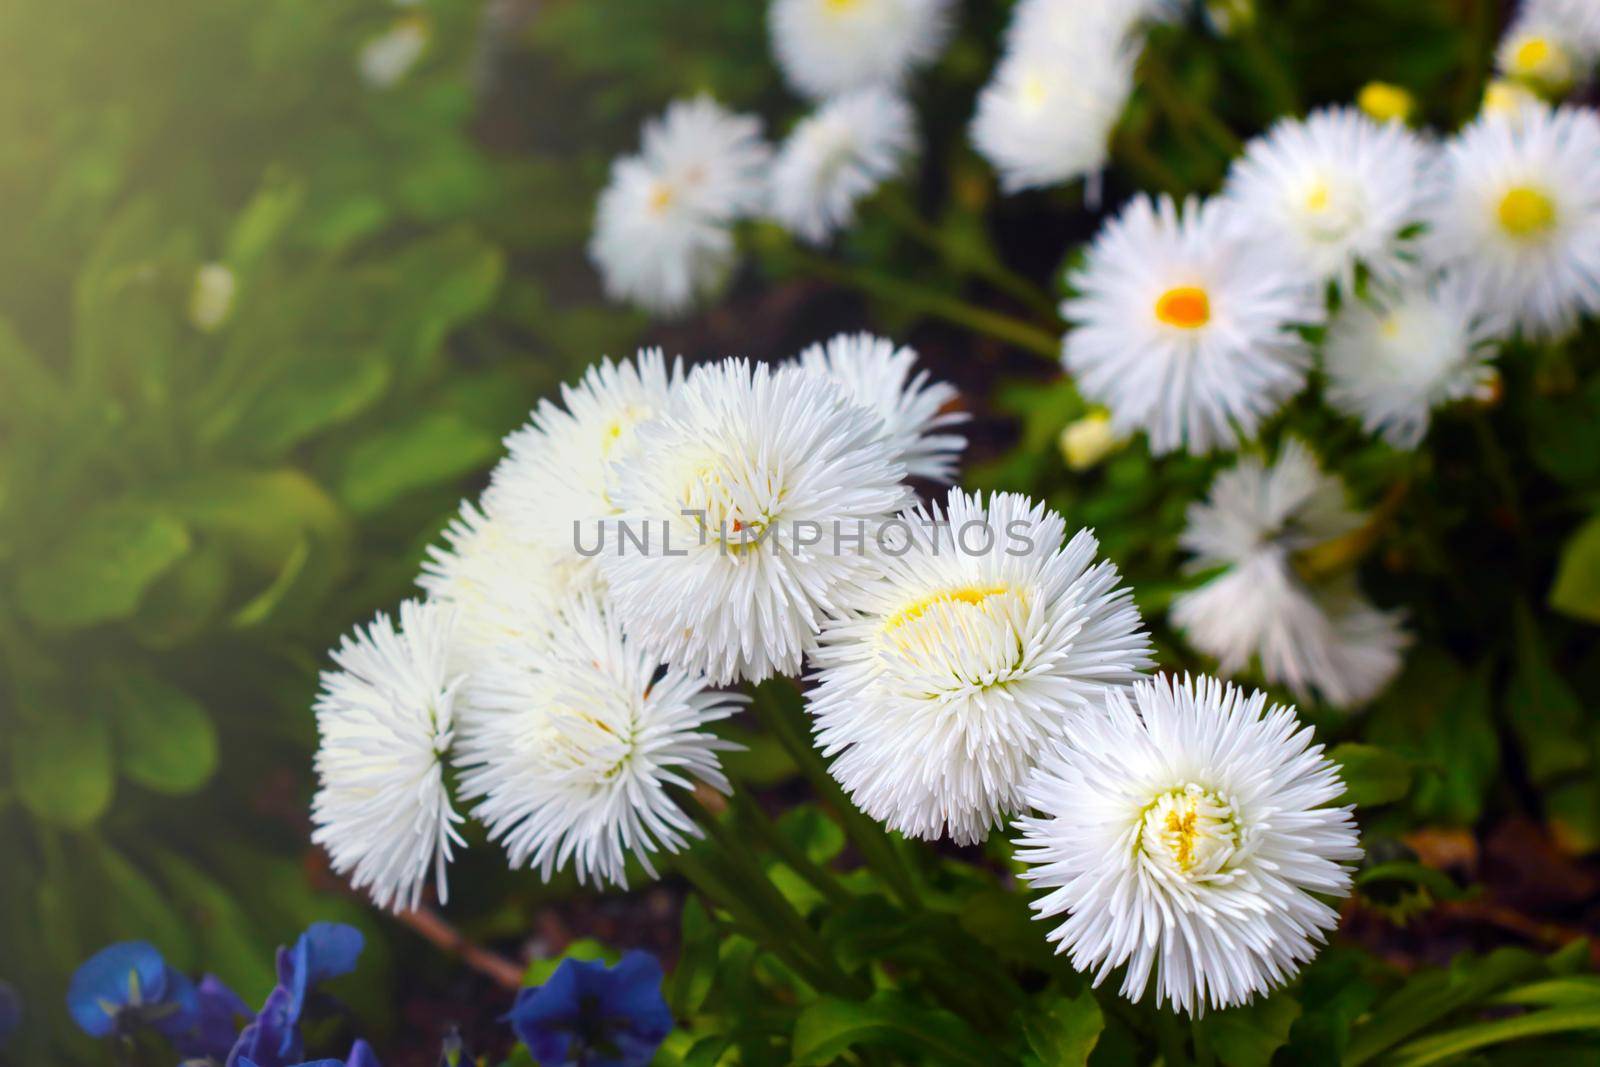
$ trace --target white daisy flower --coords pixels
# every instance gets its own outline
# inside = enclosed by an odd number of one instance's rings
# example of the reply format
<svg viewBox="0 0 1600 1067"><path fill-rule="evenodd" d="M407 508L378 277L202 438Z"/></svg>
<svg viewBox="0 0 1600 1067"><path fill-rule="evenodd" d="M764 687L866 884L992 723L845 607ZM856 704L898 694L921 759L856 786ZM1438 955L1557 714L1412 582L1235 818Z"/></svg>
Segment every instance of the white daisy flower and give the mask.
<svg viewBox="0 0 1600 1067"><path fill-rule="evenodd" d="M555 609L575 588L586 587L595 580L571 560L526 539L507 521L464 501L459 514L443 532L444 544L430 546L417 583L433 602L453 608L456 618L450 643L449 668L454 672L473 672L511 647L537 647L549 640Z"/></svg>
<svg viewBox="0 0 1600 1067"><path fill-rule="evenodd" d="M1351 301L1329 323L1323 351L1327 401L1335 409L1360 420L1367 433L1380 434L1396 448L1415 448L1427 431L1431 410L1457 400L1491 397L1497 375L1491 363L1508 325L1503 316L1479 312L1463 287L1446 279L1427 285L1413 285L1379 303Z"/></svg>
<svg viewBox="0 0 1600 1067"><path fill-rule="evenodd" d="M681 313L716 290L730 273L737 254L731 224L760 210L765 196L765 171L770 152L761 138L759 119L730 113L707 96L674 102L661 117L645 124L640 155L621 158L613 164L610 181L599 199L588 254L601 273L607 295L663 315Z"/></svg>
<svg viewBox="0 0 1600 1067"><path fill-rule="evenodd" d="M670 786L692 791L697 780L725 794L731 789L720 767L718 752L737 747L705 730L709 724L734 714L745 698L707 691L703 676L677 668L658 671L658 662L624 637L617 616L592 597L579 596L561 610L555 639L541 649L520 651L484 668L470 683L471 716L464 721L458 748L464 798L481 798L473 812L506 847L511 865L536 867L545 880L571 863L581 881L626 886L626 861L633 855L654 879L653 852L677 852L701 833L667 790Z"/></svg>
<svg viewBox="0 0 1600 1067"><path fill-rule="evenodd" d="M1146 22L1169 21L1182 15L1183 0L1017 0L1005 33L1005 47L1012 52L1035 47L1042 51L1067 47L1087 37L1102 45L1120 36L1125 38Z"/></svg>
<svg viewBox="0 0 1600 1067"><path fill-rule="evenodd" d="M1417 259L1414 236L1421 228L1433 184L1430 179L1433 154L1427 142L1400 123L1379 123L1353 107L1318 110L1306 119L1286 119L1248 145L1229 175L1225 194L1237 205L1241 219L1264 241L1279 249L1314 283L1336 282L1346 293L1352 291L1358 264L1381 286L1395 286L1414 271Z"/></svg>
<svg viewBox="0 0 1600 1067"><path fill-rule="evenodd" d="M826 343L813 344L799 355L799 363L806 371L828 378L841 387L847 399L868 408L883 420L894 461L904 465L907 475L948 483L955 480L958 459L967 442L963 436L940 431L967 420L967 413L949 410L960 396L953 385L930 381L926 370L912 374L918 354L908 346L897 347L894 342L865 333L837 335Z"/></svg>
<svg viewBox="0 0 1600 1067"><path fill-rule="evenodd" d="M1558 25L1547 24L1544 20L1523 17L1514 22L1502 38L1496 50L1495 61L1496 69L1506 76L1536 87L1548 93L1559 94L1570 89L1577 75L1577 59L1569 42Z"/></svg>
<svg viewBox="0 0 1600 1067"><path fill-rule="evenodd" d="M639 428L636 449L618 465L616 502L621 512L601 560L618 613L628 621L630 635L663 662L706 673L714 684L796 673L826 614L837 609L840 597L871 573L864 551L879 522L904 506L910 494L879 415L849 400L834 382L796 366L773 369L743 360L727 360L695 369L666 413Z"/></svg>
<svg viewBox="0 0 1600 1067"><path fill-rule="evenodd" d="M1517 21L1535 23L1553 28L1566 48L1572 53L1579 68L1579 75L1586 74L1600 58L1600 5L1591 0L1525 0Z"/></svg>
<svg viewBox="0 0 1600 1067"><path fill-rule="evenodd" d="M1068 278L1078 295L1062 304L1063 316L1074 324L1063 341L1063 362L1086 398L1109 409L1118 434L1144 430L1156 454L1180 448L1200 454L1254 437L1260 425L1303 387L1310 358L1309 346L1294 327L1318 322L1324 313L1319 295L1290 264L1243 236L1229 203L1188 201L1181 214L1170 197L1156 201L1140 196L1104 228L1091 247L1084 266Z"/></svg>
<svg viewBox="0 0 1600 1067"><path fill-rule="evenodd" d="M320 785L312 804L313 841L327 849L334 870L349 877L354 888L366 890L378 906L398 910L416 908L431 870L441 903L447 898L446 868L454 845L463 844L453 824L462 820L453 810L443 775L443 762L453 740L454 708L462 678L449 674L448 661L454 617L450 608L407 600L400 606L398 631L389 616L381 614L366 628L344 638L332 656L339 670L324 671L315 707L320 743L314 762Z"/></svg>
<svg viewBox="0 0 1600 1067"><path fill-rule="evenodd" d="M881 184L900 175L917 148L913 111L902 98L882 88L853 91L830 100L796 126L775 159L771 172L770 209L777 222L809 243L820 244L853 221L857 202L874 192Z"/></svg>
<svg viewBox="0 0 1600 1067"><path fill-rule="evenodd" d="M1459 274L1477 306L1508 314L1523 333L1535 338L1555 338L1573 329L1579 317L1600 310L1600 180L1600 118L1589 108L1531 106L1518 111L1515 122L1479 120L1449 141L1444 152L1446 191L1433 214L1429 248L1435 261Z"/></svg>
<svg viewBox="0 0 1600 1067"><path fill-rule="evenodd" d="M1345 791L1335 766L1289 707L1267 707L1266 697L1204 678L1193 681L1161 677L1106 693L1105 712L1075 719L1069 741L1058 741L1043 755L1026 791L1027 802L1038 814L1020 819L1017 857L1031 868L1022 877L1048 893L1031 904L1040 919L1066 916L1047 936L1099 985L1116 968L1126 966L1120 992L1139 1001L1154 974L1157 1003L1194 1015L1244 1004L1286 982L1317 953L1339 915L1322 897L1343 897L1351 891L1351 867L1362 855L1351 806L1330 807Z"/></svg>
<svg viewBox="0 0 1600 1067"><path fill-rule="evenodd" d="M1295 555L1358 529L1367 517L1349 506L1343 482L1321 471L1314 456L1300 441L1289 439L1271 466L1250 455L1216 477L1206 501L1192 504L1180 543L1193 556L1188 569L1198 572L1227 568L1198 588L1174 599L1169 617L1193 647L1218 660L1221 673L1234 677L1256 662L1265 681L1286 686L1304 702L1316 695L1332 707L1347 708L1368 702L1397 674L1407 639L1397 613L1380 611L1365 600L1347 577L1310 587L1294 572Z"/></svg>
<svg viewBox="0 0 1600 1067"><path fill-rule="evenodd" d="M885 531L892 539L881 555L882 576L851 601L852 611L828 622L812 659L818 684L807 697L819 745L832 762L832 772L863 811L908 836L934 839L946 834L960 845L981 841L995 824L1021 808L1023 783L1037 756L1079 716L1097 714L1102 688L1127 684L1151 664L1148 636L1114 565L1095 561L1097 541L1084 530L1063 547L1065 523L1061 516L1016 494L994 494L987 503L953 488L945 511L935 506L906 513Z"/></svg>
<svg viewBox="0 0 1600 1067"><path fill-rule="evenodd" d="M796 92L813 99L822 99L860 88L877 87L899 89L912 72L938 58L952 28L952 0L772 0L767 13L772 49L788 83Z"/></svg>
<svg viewBox="0 0 1600 1067"><path fill-rule="evenodd" d="M616 363L606 359L588 369L577 386L562 385L560 405L543 399L528 424L506 437L508 455L494 470L486 497L492 509L521 536L566 564L593 569L601 538L601 522L618 514L609 489L613 466L634 448L637 427L662 412L683 380L681 361L675 359L669 365L660 349L640 350L635 360Z"/></svg>
<svg viewBox="0 0 1600 1067"><path fill-rule="evenodd" d="M1108 162L1110 136L1131 95L1137 48L1122 32L1070 36L1054 47L1033 44L1008 50L980 95L969 133L974 146L998 172L1001 188L1007 193L1062 184L1101 172Z"/></svg>

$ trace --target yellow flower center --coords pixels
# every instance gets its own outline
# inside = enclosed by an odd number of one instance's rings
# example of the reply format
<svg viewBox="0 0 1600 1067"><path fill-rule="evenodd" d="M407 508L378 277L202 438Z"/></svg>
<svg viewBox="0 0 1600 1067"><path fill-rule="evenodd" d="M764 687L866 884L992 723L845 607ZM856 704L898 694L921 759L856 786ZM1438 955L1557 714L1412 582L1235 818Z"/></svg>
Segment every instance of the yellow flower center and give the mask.
<svg viewBox="0 0 1600 1067"><path fill-rule="evenodd" d="M675 200L675 195L671 186L665 182L657 182L652 189L648 202L649 211L657 215L665 213L673 204Z"/></svg>
<svg viewBox="0 0 1600 1067"><path fill-rule="evenodd" d="M1048 94L1048 89L1043 78L1036 73L1029 73L1023 77L1019 89L1019 95L1020 101L1024 108L1030 111L1037 111L1045 105Z"/></svg>
<svg viewBox="0 0 1600 1067"><path fill-rule="evenodd" d="M1552 58L1552 45L1547 39L1535 36L1526 40L1514 50L1512 57L1513 68L1517 73L1525 75L1537 74Z"/></svg>
<svg viewBox="0 0 1600 1067"><path fill-rule="evenodd" d="M1208 294L1204 289L1190 286L1171 288L1158 298L1155 308L1156 317L1162 322L1175 327L1190 329L1196 329L1209 323L1211 313Z"/></svg>
<svg viewBox="0 0 1600 1067"><path fill-rule="evenodd" d="M1548 194L1530 186L1516 186L1505 193L1498 207L1499 222L1505 231L1513 237L1526 240L1540 237L1554 226L1556 219L1556 206Z"/></svg>
<svg viewBox="0 0 1600 1067"><path fill-rule="evenodd" d="M831 12L839 13L847 11L859 6L861 0L823 0L824 7Z"/></svg>
<svg viewBox="0 0 1600 1067"><path fill-rule="evenodd" d="M1190 881L1212 880L1225 874L1229 862L1241 841L1233 807L1218 793L1190 783L1159 796L1143 810L1137 847L1148 863L1164 875Z"/></svg>
<svg viewBox="0 0 1600 1067"><path fill-rule="evenodd" d="M1004 583L991 586L968 586L939 592L918 599L887 618L882 626L885 633L891 633L920 618L931 609L944 604L964 604L972 606L983 606L990 598L1002 595L1011 590Z"/></svg>

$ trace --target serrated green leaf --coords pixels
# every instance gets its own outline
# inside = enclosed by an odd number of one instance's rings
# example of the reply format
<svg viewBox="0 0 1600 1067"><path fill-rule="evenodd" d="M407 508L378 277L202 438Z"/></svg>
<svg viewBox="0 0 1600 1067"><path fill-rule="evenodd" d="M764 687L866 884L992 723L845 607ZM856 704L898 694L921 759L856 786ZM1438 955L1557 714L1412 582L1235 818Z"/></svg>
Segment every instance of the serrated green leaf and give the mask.
<svg viewBox="0 0 1600 1067"><path fill-rule="evenodd" d="M1410 790L1412 769L1410 761L1397 754L1377 746L1352 742L1338 745L1328 755L1339 766L1341 778L1347 788L1341 801L1363 807L1379 806L1400 799Z"/></svg>
<svg viewBox="0 0 1600 1067"><path fill-rule="evenodd" d="M93 510L74 525L64 539L50 549L44 557L22 569L17 582L18 604L25 615L43 628L72 629L124 619L135 612L146 589L188 552L191 544L188 528L169 512L122 502Z"/></svg>
<svg viewBox="0 0 1600 1067"><path fill-rule="evenodd" d="M215 728L205 708L185 693L139 666L121 665L101 673L98 683L116 734L119 770L128 780L158 793L182 795L194 792L209 780L217 765L218 745Z"/></svg>

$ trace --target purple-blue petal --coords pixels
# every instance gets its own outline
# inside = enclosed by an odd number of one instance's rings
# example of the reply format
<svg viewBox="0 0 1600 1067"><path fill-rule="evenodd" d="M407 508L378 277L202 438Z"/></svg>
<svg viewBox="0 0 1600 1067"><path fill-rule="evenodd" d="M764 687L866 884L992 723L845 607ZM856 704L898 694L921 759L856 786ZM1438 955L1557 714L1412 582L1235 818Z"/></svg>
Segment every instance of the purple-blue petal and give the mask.
<svg viewBox="0 0 1600 1067"><path fill-rule="evenodd" d="M180 1055L190 1059L225 1060L236 1041L242 1027L254 1019L254 1015L242 999L215 975L206 974L197 986L198 1011L194 1026L186 1033L177 1036L175 1043Z"/></svg>
<svg viewBox="0 0 1600 1067"><path fill-rule="evenodd" d="M101 950L79 967L71 980L66 998L70 1013L79 1027L91 1036L104 1038L115 1030L117 1013L134 999L135 985L140 1003L159 1003L166 995L168 968L161 954L153 945L143 941L129 941L111 945Z"/></svg>
<svg viewBox="0 0 1600 1067"><path fill-rule="evenodd" d="M279 949L277 956L278 983L292 992L290 1015L298 1023L310 987L353 971L364 946L364 938L360 931L350 925L328 922L316 922L300 935L292 949Z"/></svg>

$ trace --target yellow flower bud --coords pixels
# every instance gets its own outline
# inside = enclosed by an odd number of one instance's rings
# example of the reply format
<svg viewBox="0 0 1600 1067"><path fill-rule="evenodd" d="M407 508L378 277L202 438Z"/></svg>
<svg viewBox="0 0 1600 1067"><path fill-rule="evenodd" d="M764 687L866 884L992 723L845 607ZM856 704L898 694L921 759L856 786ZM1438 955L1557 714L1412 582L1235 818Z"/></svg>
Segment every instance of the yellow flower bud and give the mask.
<svg viewBox="0 0 1600 1067"><path fill-rule="evenodd" d="M1110 455L1122 448L1125 442L1113 429L1109 415L1103 412L1094 412L1069 424L1061 433L1059 444L1067 464L1073 471L1085 471L1097 465Z"/></svg>
<svg viewBox="0 0 1600 1067"><path fill-rule="evenodd" d="M1369 83L1360 90L1357 99L1358 108L1378 122L1408 122L1413 113L1416 101L1405 88L1387 83L1375 81Z"/></svg>

